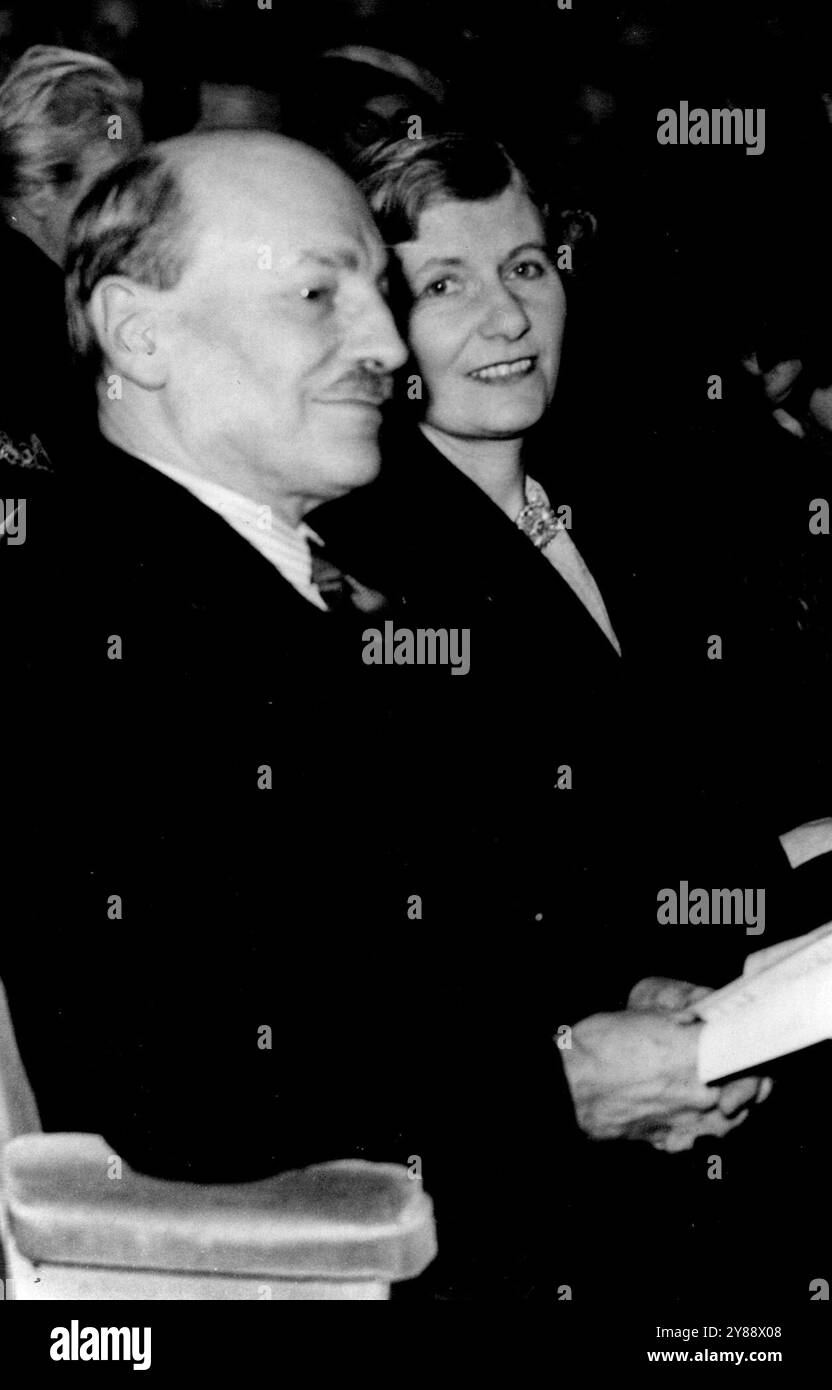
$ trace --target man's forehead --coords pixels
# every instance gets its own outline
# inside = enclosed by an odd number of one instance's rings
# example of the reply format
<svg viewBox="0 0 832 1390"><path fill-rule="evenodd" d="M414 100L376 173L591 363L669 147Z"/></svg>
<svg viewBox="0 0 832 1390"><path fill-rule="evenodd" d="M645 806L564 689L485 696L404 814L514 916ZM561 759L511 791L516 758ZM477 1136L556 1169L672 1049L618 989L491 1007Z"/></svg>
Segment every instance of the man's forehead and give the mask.
<svg viewBox="0 0 832 1390"><path fill-rule="evenodd" d="M250 218L245 221L213 219L203 224L195 239L193 264L233 266L236 262L241 268L288 272L294 269L340 273L382 273L389 257L371 221L332 219L325 227L320 217L312 227L304 219L265 215L257 220Z"/></svg>
<svg viewBox="0 0 832 1390"><path fill-rule="evenodd" d="M224 248L260 246L269 250L272 264L304 258L323 260L338 268L357 269L368 261L385 257L370 212L357 189L339 169L313 151L285 154L266 151L232 165L226 160L216 161L213 169L197 166L183 173L192 209L198 249L216 255Z"/></svg>

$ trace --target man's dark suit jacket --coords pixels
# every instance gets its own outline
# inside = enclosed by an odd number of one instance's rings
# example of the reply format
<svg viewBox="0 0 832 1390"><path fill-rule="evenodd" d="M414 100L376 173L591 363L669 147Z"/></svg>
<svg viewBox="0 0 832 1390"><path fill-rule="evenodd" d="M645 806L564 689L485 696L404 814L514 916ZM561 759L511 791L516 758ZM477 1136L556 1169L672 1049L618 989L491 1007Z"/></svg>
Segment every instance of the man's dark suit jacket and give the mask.
<svg viewBox="0 0 832 1390"><path fill-rule="evenodd" d="M465 681L446 670L365 666L362 631L382 618L317 611L225 522L153 468L107 445L30 511L26 544L1 550L9 746L4 771L10 887L1 969L46 1128L100 1131L131 1165L150 1173L201 1180L239 1180L330 1157L421 1158L425 1183L437 1198L446 1251L503 1227L515 1248L551 1229L544 1209L555 1189L512 1180L511 1172L537 1170L573 1142L574 1120L551 1034L572 1017L568 975L529 906L527 864L512 861L515 808L480 768L492 755L466 729Z"/></svg>

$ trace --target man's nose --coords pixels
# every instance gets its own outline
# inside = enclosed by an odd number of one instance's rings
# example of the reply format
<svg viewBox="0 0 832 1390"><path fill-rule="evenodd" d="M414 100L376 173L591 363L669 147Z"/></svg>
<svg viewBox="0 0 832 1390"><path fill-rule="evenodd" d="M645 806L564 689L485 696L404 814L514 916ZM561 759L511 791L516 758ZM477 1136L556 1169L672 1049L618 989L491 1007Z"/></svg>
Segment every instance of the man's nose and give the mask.
<svg viewBox="0 0 832 1390"><path fill-rule="evenodd" d="M522 301L500 282L488 290L480 331L487 338L500 336L514 341L523 336L530 326L530 321Z"/></svg>
<svg viewBox="0 0 832 1390"><path fill-rule="evenodd" d="M355 326L352 345L356 358L377 364L378 370L390 374L405 364L408 358L408 349L397 331L392 314L380 293L374 292Z"/></svg>

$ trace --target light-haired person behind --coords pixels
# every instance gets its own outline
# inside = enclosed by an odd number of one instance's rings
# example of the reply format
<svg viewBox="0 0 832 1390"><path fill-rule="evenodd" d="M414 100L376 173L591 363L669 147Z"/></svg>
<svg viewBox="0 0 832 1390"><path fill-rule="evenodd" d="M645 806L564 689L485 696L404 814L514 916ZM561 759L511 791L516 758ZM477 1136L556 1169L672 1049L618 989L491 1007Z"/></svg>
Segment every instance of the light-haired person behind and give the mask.
<svg viewBox="0 0 832 1390"><path fill-rule="evenodd" d="M0 88L0 192L5 222L31 240L54 263L63 267L69 224L76 206L95 180L116 163L135 154L143 141L137 108L127 81L111 64L94 55L47 45L29 48L11 68Z"/></svg>
<svg viewBox="0 0 832 1390"><path fill-rule="evenodd" d="M107 62L92 55L46 44L29 48L13 65L0 87L0 280L7 340L13 348L7 352L0 408L0 466L9 478L3 496L18 491L31 492L33 479L59 464L66 441L78 442L77 395L67 347L62 275L68 227L76 207L93 182L115 164L137 153L143 140L139 117L126 79Z"/></svg>

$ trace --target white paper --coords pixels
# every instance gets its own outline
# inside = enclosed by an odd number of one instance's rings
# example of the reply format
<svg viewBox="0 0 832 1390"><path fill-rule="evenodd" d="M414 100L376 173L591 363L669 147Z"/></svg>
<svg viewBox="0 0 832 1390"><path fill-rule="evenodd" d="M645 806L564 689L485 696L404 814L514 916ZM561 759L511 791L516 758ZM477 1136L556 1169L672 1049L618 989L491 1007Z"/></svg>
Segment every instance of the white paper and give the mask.
<svg viewBox="0 0 832 1390"><path fill-rule="evenodd" d="M700 1081L709 1082L758 1065L832 1037L832 923L793 941L778 961L752 975L748 974L706 997L695 1008L705 1022L700 1038L698 1065Z"/></svg>

